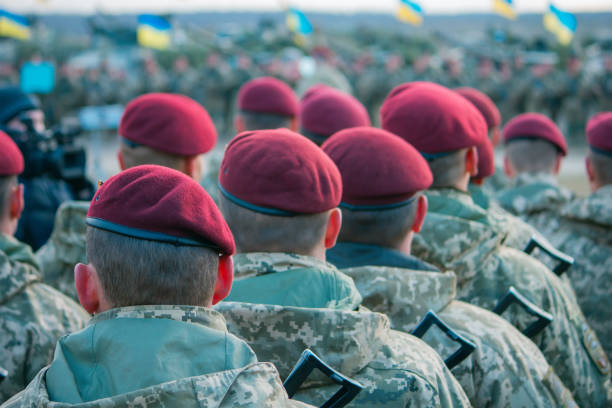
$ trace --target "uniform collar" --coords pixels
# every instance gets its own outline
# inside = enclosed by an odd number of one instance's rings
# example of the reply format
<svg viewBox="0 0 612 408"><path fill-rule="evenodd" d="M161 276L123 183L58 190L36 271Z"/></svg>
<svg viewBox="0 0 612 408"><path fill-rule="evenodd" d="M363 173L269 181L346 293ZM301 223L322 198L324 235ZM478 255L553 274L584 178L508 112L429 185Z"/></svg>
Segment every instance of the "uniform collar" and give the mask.
<svg viewBox="0 0 612 408"><path fill-rule="evenodd" d="M390 248L386 248L381 246L361 243L342 242L327 251L328 260L337 267L342 269L366 265L375 266L382 266L403 268L422 271L439 271L436 267L421 260L415 257Z"/></svg>
<svg viewBox="0 0 612 408"><path fill-rule="evenodd" d="M318 259L314 257L290 253L264 252L252 252L248 253L243 253L234 255L234 273L236 277L241 279L256 276L272 273L277 273L295 269L316 269L323 270L336 269L332 264Z"/></svg>
<svg viewBox="0 0 612 408"><path fill-rule="evenodd" d="M42 277L39 271L39 267L29 246L8 235L0 234L0 304L6 303L9 299L21 292L30 284L41 281Z"/></svg>

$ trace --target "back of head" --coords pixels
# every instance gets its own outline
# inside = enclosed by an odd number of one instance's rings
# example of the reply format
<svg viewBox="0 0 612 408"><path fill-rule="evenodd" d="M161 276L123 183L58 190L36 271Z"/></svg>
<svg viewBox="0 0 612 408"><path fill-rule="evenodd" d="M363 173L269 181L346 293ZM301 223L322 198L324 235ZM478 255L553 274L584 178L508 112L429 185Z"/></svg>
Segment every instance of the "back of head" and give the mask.
<svg viewBox="0 0 612 408"><path fill-rule="evenodd" d="M5 125L20 114L22 112L31 110L40 109L38 102L34 98L23 92L20 88L13 86L9 86L0 88L0 125Z"/></svg>
<svg viewBox="0 0 612 408"><path fill-rule="evenodd" d="M209 151L215 146L217 139L217 133L213 123L208 113L199 103L185 96L172 94L154 93L140 96L133 100L127 105L119 126L119 134L121 138L121 154L126 168L147 164L156 164L182 171L182 163L185 158L196 157Z"/></svg>
<svg viewBox="0 0 612 408"><path fill-rule="evenodd" d="M297 97L291 88L283 82L273 77L261 77L249 81L241 86L238 96L238 107L243 129L239 130L252 130L286 128L291 128L299 110Z"/></svg>
<svg viewBox="0 0 612 408"><path fill-rule="evenodd" d="M393 89L386 98L380 111L382 128L401 137L415 147L428 161L434 177L433 187L453 186L466 176L465 155L467 149L474 148L487 140L487 125L481 113L468 100L447 88L431 83L416 82L403 84Z"/></svg>
<svg viewBox="0 0 612 408"><path fill-rule="evenodd" d="M507 157L515 173L554 173L559 155L565 156L567 152L567 145L563 135L555 124L550 119L543 115L534 113L525 113L517 116L507 123L503 131L503 140Z"/></svg>
<svg viewBox="0 0 612 408"><path fill-rule="evenodd" d="M24 160L21 152L17 146L9 136L0 130L0 222L4 222L7 218L10 205L9 200L11 189L17 185L17 176L23 172L24 168Z"/></svg>
<svg viewBox="0 0 612 408"><path fill-rule="evenodd" d="M350 95L329 87L322 85L317 85L308 90L301 100L300 113L300 129L303 134L317 144L321 144L329 137L333 134L344 129L362 126L370 126L371 123L366 109L357 99Z"/></svg>
<svg viewBox="0 0 612 408"><path fill-rule="evenodd" d="M328 212L336 207L340 201L342 190L340 175L335 165L316 145L301 135L285 129L245 132L240 134L228 144L221 166L219 179L222 210L236 238L237 246L240 252L291 252L308 255L322 241L328 217Z"/></svg>
<svg viewBox="0 0 612 408"><path fill-rule="evenodd" d="M589 146L588 159L591 164L592 169L592 174L589 175L596 189L600 187L612 184L612 112L606 112L596 115L590 119L587 125L586 132L587 142Z"/></svg>
<svg viewBox="0 0 612 408"><path fill-rule="evenodd" d="M343 187L342 201L340 205L343 215L343 225L340 235L340 241L364 243L396 248L402 244L412 229L416 214L418 193L430 187L433 177L425 160L412 146L393 134L379 129L368 127L360 127L343 130L335 134L326 141L322 148L337 165L342 177Z"/></svg>
<svg viewBox="0 0 612 408"><path fill-rule="evenodd" d="M151 165L135 167L122 172L105 182L96 193L91 203L87 217L87 259L96 270L105 295L112 307L165 304L206 306L210 303L214 292L220 255L231 255L235 249L232 234L209 195L195 181L181 173L164 167Z"/></svg>

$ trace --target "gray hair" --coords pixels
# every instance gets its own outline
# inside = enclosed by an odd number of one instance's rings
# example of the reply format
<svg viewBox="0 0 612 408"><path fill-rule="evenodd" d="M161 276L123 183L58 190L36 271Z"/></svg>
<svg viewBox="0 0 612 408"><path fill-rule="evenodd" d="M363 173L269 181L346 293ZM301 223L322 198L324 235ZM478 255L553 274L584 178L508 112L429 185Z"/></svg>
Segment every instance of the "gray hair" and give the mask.
<svg viewBox="0 0 612 408"><path fill-rule="evenodd" d="M433 159L429 159L428 163L433 175L433 182L431 188L452 187L465 176L465 158L467 149L462 149L447 155Z"/></svg>
<svg viewBox="0 0 612 408"><path fill-rule="evenodd" d="M612 157L610 156L595 152L590 149L588 155L590 158L597 182L602 185L607 185L612 184Z"/></svg>
<svg viewBox="0 0 612 408"><path fill-rule="evenodd" d="M557 158L560 153L558 149L554 144L542 139L530 138L532 139L521 139L511 140L506 143L505 149L507 157L517 173L552 173L554 169Z"/></svg>

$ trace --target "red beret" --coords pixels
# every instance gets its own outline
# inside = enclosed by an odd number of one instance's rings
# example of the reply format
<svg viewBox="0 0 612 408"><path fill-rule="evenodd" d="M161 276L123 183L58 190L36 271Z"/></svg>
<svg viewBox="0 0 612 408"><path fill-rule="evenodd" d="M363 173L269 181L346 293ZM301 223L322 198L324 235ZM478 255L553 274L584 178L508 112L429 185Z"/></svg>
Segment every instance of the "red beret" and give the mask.
<svg viewBox="0 0 612 408"><path fill-rule="evenodd" d="M217 139L217 133L213 123L208 113L199 103L185 96L173 94L153 93L140 96L130 102L127 106L120 122L119 129L119 135L131 143L144 145L159 151L181 156L194 156L208 152L215 146Z"/></svg>
<svg viewBox="0 0 612 408"><path fill-rule="evenodd" d="M514 139L522 139L533 138L545 140L553 144L562 152L563 156L567 155L568 149L564 136L552 120L542 114L536 113L524 113L515 117L506 124L503 130L503 140L505 144Z"/></svg>
<svg viewBox="0 0 612 408"><path fill-rule="evenodd" d="M371 123L366 109L357 99L352 96L332 88L323 88L319 87L309 94L308 92L302 100L300 112L300 128L319 137L326 138L339 131L344 129L361 126L370 126Z"/></svg>
<svg viewBox="0 0 612 408"><path fill-rule="evenodd" d="M286 129L244 132L235 137L227 146L221 166L219 178L221 192L229 200L240 206L259 212L272 215L289 216L300 214L310 214L323 212L339 206L342 194L342 184L339 171L331 159L315 144L303 136Z"/></svg>
<svg viewBox="0 0 612 408"><path fill-rule="evenodd" d="M240 110L249 112L275 114L291 117L298 116L299 104L297 97L292 89L285 83L278 79L271 77L261 77L249 81L241 86L238 96L238 106Z"/></svg>
<svg viewBox="0 0 612 408"><path fill-rule="evenodd" d="M326 141L322 148L336 164L341 173L343 186L342 206L352 209L372 210L398 207L408 202L415 192L428 189L433 181L433 176L427 163L419 152L399 137L383 130L370 127L359 127L343 130L335 134Z"/></svg>
<svg viewBox="0 0 612 408"><path fill-rule="evenodd" d="M22 173L24 169L24 161L22 153L12 139L4 132L0 131L0 176L7 176L18 175Z"/></svg>
<svg viewBox="0 0 612 408"><path fill-rule="evenodd" d="M476 146L488 138L488 131L485 120L478 110L467 100L453 91L439 85L431 83L410 83L401 85L392 90L384 102L380 112L381 116L382 128L401 137L415 147L422 155L434 157L438 155L470 147Z"/></svg>
<svg viewBox="0 0 612 408"><path fill-rule="evenodd" d="M494 149L491 142L488 138L477 146L478 160L478 170L477 175L473 178L483 179L489 177L495 173L494 153Z"/></svg>
<svg viewBox="0 0 612 408"><path fill-rule="evenodd" d="M596 115L590 119L587 125L586 132L587 141L590 147L596 151L608 155L612 155L612 112L604 112Z"/></svg>
<svg viewBox="0 0 612 408"><path fill-rule="evenodd" d="M490 129L501 124L501 116L499 111L494 102L484 93L474 88L466 87L455 89L456 92L470 101L481 113L485 119L488 127Z"/></svg>
<svg viewBox="0 0 612 408"><path fill-rule="evenodd" d="M165 167L153 165L143 165L134 167L124 171L106 181L97 191L91 203L87 216L87 224L93 227L140 239L170 243L179 246L200 246L212 248L224 254L231 255L235 250L233 235L216 205L206 191L196 182L182 173Z"/></svg>

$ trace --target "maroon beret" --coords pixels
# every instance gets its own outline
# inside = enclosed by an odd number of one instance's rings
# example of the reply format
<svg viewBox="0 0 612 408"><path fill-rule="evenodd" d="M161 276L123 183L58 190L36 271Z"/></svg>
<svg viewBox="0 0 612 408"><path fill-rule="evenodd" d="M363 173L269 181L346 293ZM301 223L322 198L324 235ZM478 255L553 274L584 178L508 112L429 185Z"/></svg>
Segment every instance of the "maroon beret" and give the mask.
<svg viewBox="0 0 612 408"><path fill-rule="evenodd" d="M565 157L569 151L564 136L552 120L542 114L536 113L525 113L517 116L510 120L505 126L503 130L503 142L507 143L512 140L517 139L540 139L548 141L557 147Z"/></svg>
<svg viewBox="0 0 612 408"><path fill-rule="evenodd" d="M235 137L227 146L220 170L219 179L221 193L232 202L248 209L266 214L284 216L319 213L337 207L340 202L342 194L342 184L339 171L331 159L315 144L300 134L284 129L244 132Z"/></svg>
<svg viewBox="0 0 612 408"><path fill-rule="evenodd" d="M189 177L178 171L157 165L144 165L134 167L122 172L103 183L94 196L87 215L87 224L93 227L140 239L169 243L179 246L200 246L212 248L223 254L230 255L236 251L233 236L221 213L207 192L197 183Z"/></svg>
<svg viewBox="0 0 612 408"><path fill-rule="evenodd" d="M367 110L357 99L352 96L332 88L320 88L320 87L304 97L302 101L300 112L300 128L312 134L326 138L339 131L344 129L361 126L370 126L371 124Z"/></svg>
<svg viewBox="0 0 612 408"><path fill-rule="evenodd" d="M416 149L397 136L384 130L368 127L359 127L343 130L335 134L324 143L322 148L336 164L341 173L343 186L342 206L350 209L373 210L398 207L409 202L416 192L429 188L434 180L427 162Z"/></svg>
<svg viewBox="0 0 612 408"><path fill-rule="evenodd" d="M596 115L590 119L587 125L586 132L587 141L590 147L596 151L608 155L612 155L612 112L605 112Z"/></svg>
<svg viewBox="0 0 612 408"><path fill-rule="evenodd" d="M384 102L380 112L382 128L399 136L410 143L422 154L427 158L431 158L465 148L476 146L488 138L488 130L485 120L478 110L465 98L450 90L437 84L420 82L400 85L393 90Z"/></svg>
<svg viewBox="0 0 612 408"><path fill-rule="evenodd" d="M494 149L491 142L488 138L477 146L478 162L478 170L477 175L473 178L482 179L487 178L495 173L494 153Z"/></svg>
<svg viewBox="0 0 612 408"><path fill-rule="evenodd" d="M470 101L481 113L485 119L488 127L490 129L501 124L501 115L495 103L484 93L474 88L465 87L461 88L455 89L456 92Z"/></svg>
<svg viewBox="0 0 612 408"><path fill-rule="evenodd" d="M4 132L0 131L0 176L7 176L18 175L22 173L24 169L24 161L23 156L20 150L11 138Z"/></svg>
<svg viewBox="0 0 612 408"><path fill-rule="evenodd" d="M292 89L285 83L278 79L271 77L261 77L249 81L242 85L239 91L238 98L238 106L240 110L249 112L275 114L284 116L293 117L298 116L299 106L298 98Z"/></svg>
<svg viewBox="0 0 612 408"><path fill-rule="evenodd" d="M215 146L217 139L217 133L210 117L206 110L198 103L189 97L174 94L152 93L137 97L128 104L121 119L119 127L119 135L132 144L139 145L144 145L159 151L181 156L194 156L208 152Z"/></svg>

